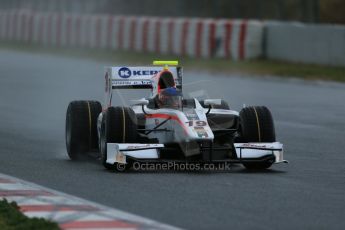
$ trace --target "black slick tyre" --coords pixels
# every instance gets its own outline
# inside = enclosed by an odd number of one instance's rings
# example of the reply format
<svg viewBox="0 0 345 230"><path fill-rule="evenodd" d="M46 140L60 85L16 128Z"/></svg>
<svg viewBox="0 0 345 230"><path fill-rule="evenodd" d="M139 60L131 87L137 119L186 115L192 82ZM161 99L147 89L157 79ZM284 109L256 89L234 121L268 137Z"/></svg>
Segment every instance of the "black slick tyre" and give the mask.
<svg viewBox="0 0 345 230"><path fill-rule="evenodd" d="M275 142L276 140L274 124L273 119L271 113L267 107L263 106L252 106L243 108L240 112L240 137L242 142L254 142L258 143L263 142ZM260 170L269 168L273 162L269 161L264 162L248 162L243 164L247 169L256 170Z"/></svg>
<svg viewBox="0 0 345 230"><path fill-rule="evenodd" d="M98 116L101 112L102 108L100 103L96 101L72 101L69 105L67 109L66 117L65 136L66 145L68 156L73 160L77 160L84 156L87 152L93 149L97 149L98 145L97 128L97 120Z"/></svg>
<svg viewBox="0 0 345 230"><path fill-rule="evenodd" d="M119 171L123 171L129 168L130 164L127 163L126 167L122 167L116 164L114 165L109 164L106 162L107 156L107 143L137 143L137 120L136 116L134 112L131 108L127 107L109 107L104 113L103 115L101 131L101 143L100 147L101 153L101 160L104 167L108 169L113 169Z"/></svg>

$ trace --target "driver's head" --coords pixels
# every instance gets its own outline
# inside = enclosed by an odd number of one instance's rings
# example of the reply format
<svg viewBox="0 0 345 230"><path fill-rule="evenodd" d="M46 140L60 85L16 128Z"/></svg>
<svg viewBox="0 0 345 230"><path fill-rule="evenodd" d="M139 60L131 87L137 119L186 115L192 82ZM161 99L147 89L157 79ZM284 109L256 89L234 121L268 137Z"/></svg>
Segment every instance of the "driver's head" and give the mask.
<svg viewBox="0 0 345 230"><path fill-rule="evenodd" d="M181 107L181 93L174 87L167 87L169 88L162 89L158 95L158 100L160 108L161 107L166 107L177 108Z"/></svg>
<svg viewBox="0 0 345 230"><path fill-rule="evenodd" d="M160 75L158 83L159 89L165 89L171 87L175 87L175 83L173 75L169 70L165 70L161 72L160 71Z"/></svg>

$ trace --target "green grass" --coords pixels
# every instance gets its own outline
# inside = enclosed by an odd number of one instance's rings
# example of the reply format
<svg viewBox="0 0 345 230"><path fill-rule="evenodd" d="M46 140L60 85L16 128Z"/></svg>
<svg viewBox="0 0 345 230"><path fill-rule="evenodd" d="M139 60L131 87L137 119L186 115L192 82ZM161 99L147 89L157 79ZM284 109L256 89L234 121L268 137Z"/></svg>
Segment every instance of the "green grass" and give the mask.
<svg viewBox="0 0 345 230"><path fill-rule="evenodd" d="M251 76L268 76L289 77L300 78L308 80L319 80L345 82L345 67L334 67L318 65L295 63L267 60L233 61L219 58L205 59L199 59L169 55L161 55L138 53L119 51L111 51L99 49L82 49L60 48L41 47L39 46L14 43L6 43L2 42L0 45L0 49L7 49L35 53L44 53L79 58L96 60L97 61L102 62L131 65L150 65L152 60L163 59L179 60L181 65L188 69L192 69L203 70L220 73L239 73Z"/></svg>
<svg viewBox="0 0 345 230"><path fill-rule="evenodd" d="M56 230L60 229L58 225L56 223L46 220L42 218L29 218L22 213L20 212L19 208L16 203L13 202L9 203L5 198L4 200L0 200L0 229L3 230Z"/></svg>

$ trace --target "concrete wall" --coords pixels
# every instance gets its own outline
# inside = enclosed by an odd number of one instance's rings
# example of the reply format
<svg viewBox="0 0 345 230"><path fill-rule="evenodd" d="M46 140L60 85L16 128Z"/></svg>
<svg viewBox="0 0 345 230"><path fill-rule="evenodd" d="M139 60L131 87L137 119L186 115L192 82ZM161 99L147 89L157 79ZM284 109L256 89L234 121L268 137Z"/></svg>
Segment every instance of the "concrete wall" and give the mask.
<svg viewBox="0 0 345 230"><path fill-rule="evenodd" d="M345 26L323 25L314 25L298 23L268 22L263 22L255 20L241 20L194 18L139 17L109 15L105 14L90 14L42 13L31 11L10 11L0 11L0 40L33 43L45 46L99 48L118 50L129 50L139 52L150 52L158 54L169 54L202 58L225 58L235 60L245 60L255 58L265 57L269 59L337 66L345 66Z"/></svg>
<svg viewBox="0 0 345 230"><path fill-rule="evenodd" d="M119 16L103 14L88 14L44 13L28 11L0 11L0 40L30 43L46 46L65 47L99 48L117 50L128 50L138 52L150 52L158 54L169 54L202 58L224 58L236 60L245 60L262 56L263 32L263 23L255 20L219 20L203 18L175 18L157 17Z"/></svg>
<svg viewBox="0 0 345 230"><path fill-rule="evenodd" d="M300 23L267 22L265 28L265 44L266 48L265 56L269 59L285 60L295 62L318 64L337 66L345 66L345 26L327 25L311 25Z"/></svg>

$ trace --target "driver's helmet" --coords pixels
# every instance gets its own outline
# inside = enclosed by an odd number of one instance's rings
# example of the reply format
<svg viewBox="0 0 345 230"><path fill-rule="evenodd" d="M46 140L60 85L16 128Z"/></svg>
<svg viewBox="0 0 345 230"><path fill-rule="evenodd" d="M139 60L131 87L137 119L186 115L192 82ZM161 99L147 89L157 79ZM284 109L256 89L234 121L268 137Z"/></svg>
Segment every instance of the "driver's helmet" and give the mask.
<svg viewBox="0 0 345 230"><path fill-rule="evenodd" d="M181 108L182 104L182 96L180 91L179 91L174 87L169 87L164 89L163 89L159 92L158 97L158 101L159 107L174 108L179 109L177 108Z"/></svg>

